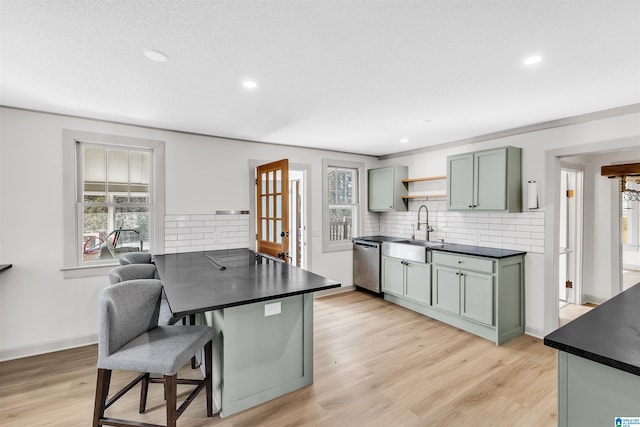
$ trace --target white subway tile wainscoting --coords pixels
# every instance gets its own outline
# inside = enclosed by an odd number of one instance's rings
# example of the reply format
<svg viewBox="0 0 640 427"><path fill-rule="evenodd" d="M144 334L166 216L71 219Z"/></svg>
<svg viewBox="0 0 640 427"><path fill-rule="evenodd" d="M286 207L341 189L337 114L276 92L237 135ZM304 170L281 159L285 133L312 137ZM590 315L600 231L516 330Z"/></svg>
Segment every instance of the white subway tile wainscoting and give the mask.
<svg viewBox="0 0 640 427"><path fill-rule="evenodd" d="M193 214L165 215L165 254L241 248L247 248L249 244L249 226L250 214Z"/></svg>

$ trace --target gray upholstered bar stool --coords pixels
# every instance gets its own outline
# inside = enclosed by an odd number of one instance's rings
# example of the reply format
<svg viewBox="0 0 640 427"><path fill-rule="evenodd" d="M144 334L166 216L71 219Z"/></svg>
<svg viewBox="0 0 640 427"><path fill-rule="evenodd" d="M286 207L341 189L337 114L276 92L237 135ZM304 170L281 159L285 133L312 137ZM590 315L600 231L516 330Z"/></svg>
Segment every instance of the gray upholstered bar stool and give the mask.
<svg viewBox="0 0 640 427"><path fill-rule="evenodd" d="M152 264L152 255L148 252L129 252L119 256L119 261L120 265L137 264Z"/></svg>
<svg viewBox="0 0 640 427"><path fill-rule="evenodd" d="M160 281L156 266L152 264L130 264L128 265L121 265L110 270L108 274L110 285L131 280L148 279L152 279ZM178 319L175 320L163 292L160 311L159 323L164 325L176 323Z"/></svg>
<svg viewBox="0 0 640 427"><path fill-rule="evenodd" d="M144 280L156 280L160 282L156 266L153 264L128 264L115 267L109 271L108 276L111 285L125 281L146 279ZM159 318L159 324L164 325L172 325L182 319L183 324L187 325L186 317L178 318L174 317L163 290L162 295ZM194 369L198 366L197 358L193 357L191 363L192 368ZM195 325L195 315L190 315L189 320L191 325Z"/></svg>
<svg viewBox="0 0 640 427"><path fill-rule="evenodd" d="M133 280L115 284L102 290L99 300L98 370L94 410L93 427L105 425L118 426L157 426L159 425L106 417L104 411L138 383L142 383L139 413L145 413L148 386L149 382L163 382L165 387L167 427L175 427L179 417L202 389L206 388L207 416L212 416L212 390L211 365L213 329L206 326L158 326L158 319L162 289L162 282L155 280ZM178 379L177 372L191 357L204 346L205 371L203 380L188 380ZM121 390L108 399L110 381L112 370L134 371L141 373ZM177 384L189 384L197 386L177 409ZM161 374L164 378L156 379L150 378L149 373Z"/></svg>

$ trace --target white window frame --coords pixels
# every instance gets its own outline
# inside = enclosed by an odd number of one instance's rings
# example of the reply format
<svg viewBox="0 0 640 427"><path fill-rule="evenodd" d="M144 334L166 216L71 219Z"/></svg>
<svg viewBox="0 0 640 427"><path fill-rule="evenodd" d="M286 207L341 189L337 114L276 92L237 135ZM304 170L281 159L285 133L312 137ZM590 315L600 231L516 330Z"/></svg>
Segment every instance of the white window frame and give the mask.
<svg viewBox="0 0 640 427"><path fill-rule="evenodd" d="M352 230L352 236L360 236L360 229L364 222L364 213L362 207L362 203L364 168L364 163L341 160L329 159L323 159L322 168L322 201L323 205L322 216L322 244L323 252L328 252L352 250L353 245L351 241L345 241L333 242L329 240L329 209L330 207L328 197L328 177L327 172L328 168L348 168L357 170L357 184L356 211L354 214L354 222Z"/></svg>
<svg viewBox="0 0 640 427"><path fill-rule="evenodd" d="M83 265L81 250L78 244L81 228L82 215L80 215L78 194L80 189L81 167L78 163L77 149L78 143L96 144L122 148L151 150L152 175L151 196L153 207L150 211L150 251L154 254L164 254L165 183L165 145L162 141L63 129L63 177L64 235L63 244L64 262L62 270L66 278L97 276L106 274L113 266L119 264L117 259L107 263L88 265Z"/></svg>

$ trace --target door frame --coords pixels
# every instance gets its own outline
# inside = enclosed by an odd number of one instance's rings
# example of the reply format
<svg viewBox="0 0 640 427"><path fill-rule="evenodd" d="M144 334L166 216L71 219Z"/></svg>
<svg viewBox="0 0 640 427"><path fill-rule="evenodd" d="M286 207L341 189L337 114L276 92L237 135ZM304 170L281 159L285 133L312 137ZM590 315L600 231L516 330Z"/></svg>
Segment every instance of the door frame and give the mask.
<svg viewBox="0 0 640 427"><path fill-rule="evenodd" d="M604 154L608 152L637 149L639 140L635 137L627 137L612 140L548 150L545 151L545 172L544 176L545 188L543 204L545 211L545 242L544 265L544 305L543 328L540 332L540 336L546 335L557 329L559 324L559 312L557 278L559 274L559 247L558 240L560 207L558 202L560 190L561 168L561 158L579 155L591 155L599 153ZM620 266L620 220L611 222L610 226L612 235L612 263ZM611 275L612 286L620 286L621 278L621 267ZM539 331L531 331L535 336Z"/></svg>
<svg viewBox="0 0 640 427"><path fill-rule="evenodd" d="M303 183L302 187L304 208L302 220L303 222L303 234L302 257L303 263L301 268L307 270L311 270L312 266L312 262L310 254L312 253L312 239L309 238L309 230L312 230L310 192L311 166L307 164L295 163L289 162L289 170L299 171L303 171ZM249 206L251 217L249 224L249 249L256 250L256 190L255 185L256 173L256 169L259 165L272 162L274 160L266 160L248 159Z"/></svg>

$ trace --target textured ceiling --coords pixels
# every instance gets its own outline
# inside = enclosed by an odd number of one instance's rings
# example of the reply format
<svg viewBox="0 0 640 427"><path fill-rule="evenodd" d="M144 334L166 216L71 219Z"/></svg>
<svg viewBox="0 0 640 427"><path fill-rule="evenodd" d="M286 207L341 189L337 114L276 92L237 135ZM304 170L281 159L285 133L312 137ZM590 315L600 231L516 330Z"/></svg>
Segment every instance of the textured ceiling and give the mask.
<svg viewBox="0 0 640 427"><path fill-rule="evenodd" d="M233 138L376 155L405 151L533 124L640 102L640 1L400 1L332 0L272 1L0 0L0 104L4 105ZM152 63L142 54L146 49L157 49L170 56L166 63ZM528 68L521 61L535 52L544 56L543 62ZM249 92L241 86L244 79L256 80L258 88Z"/></svg>

